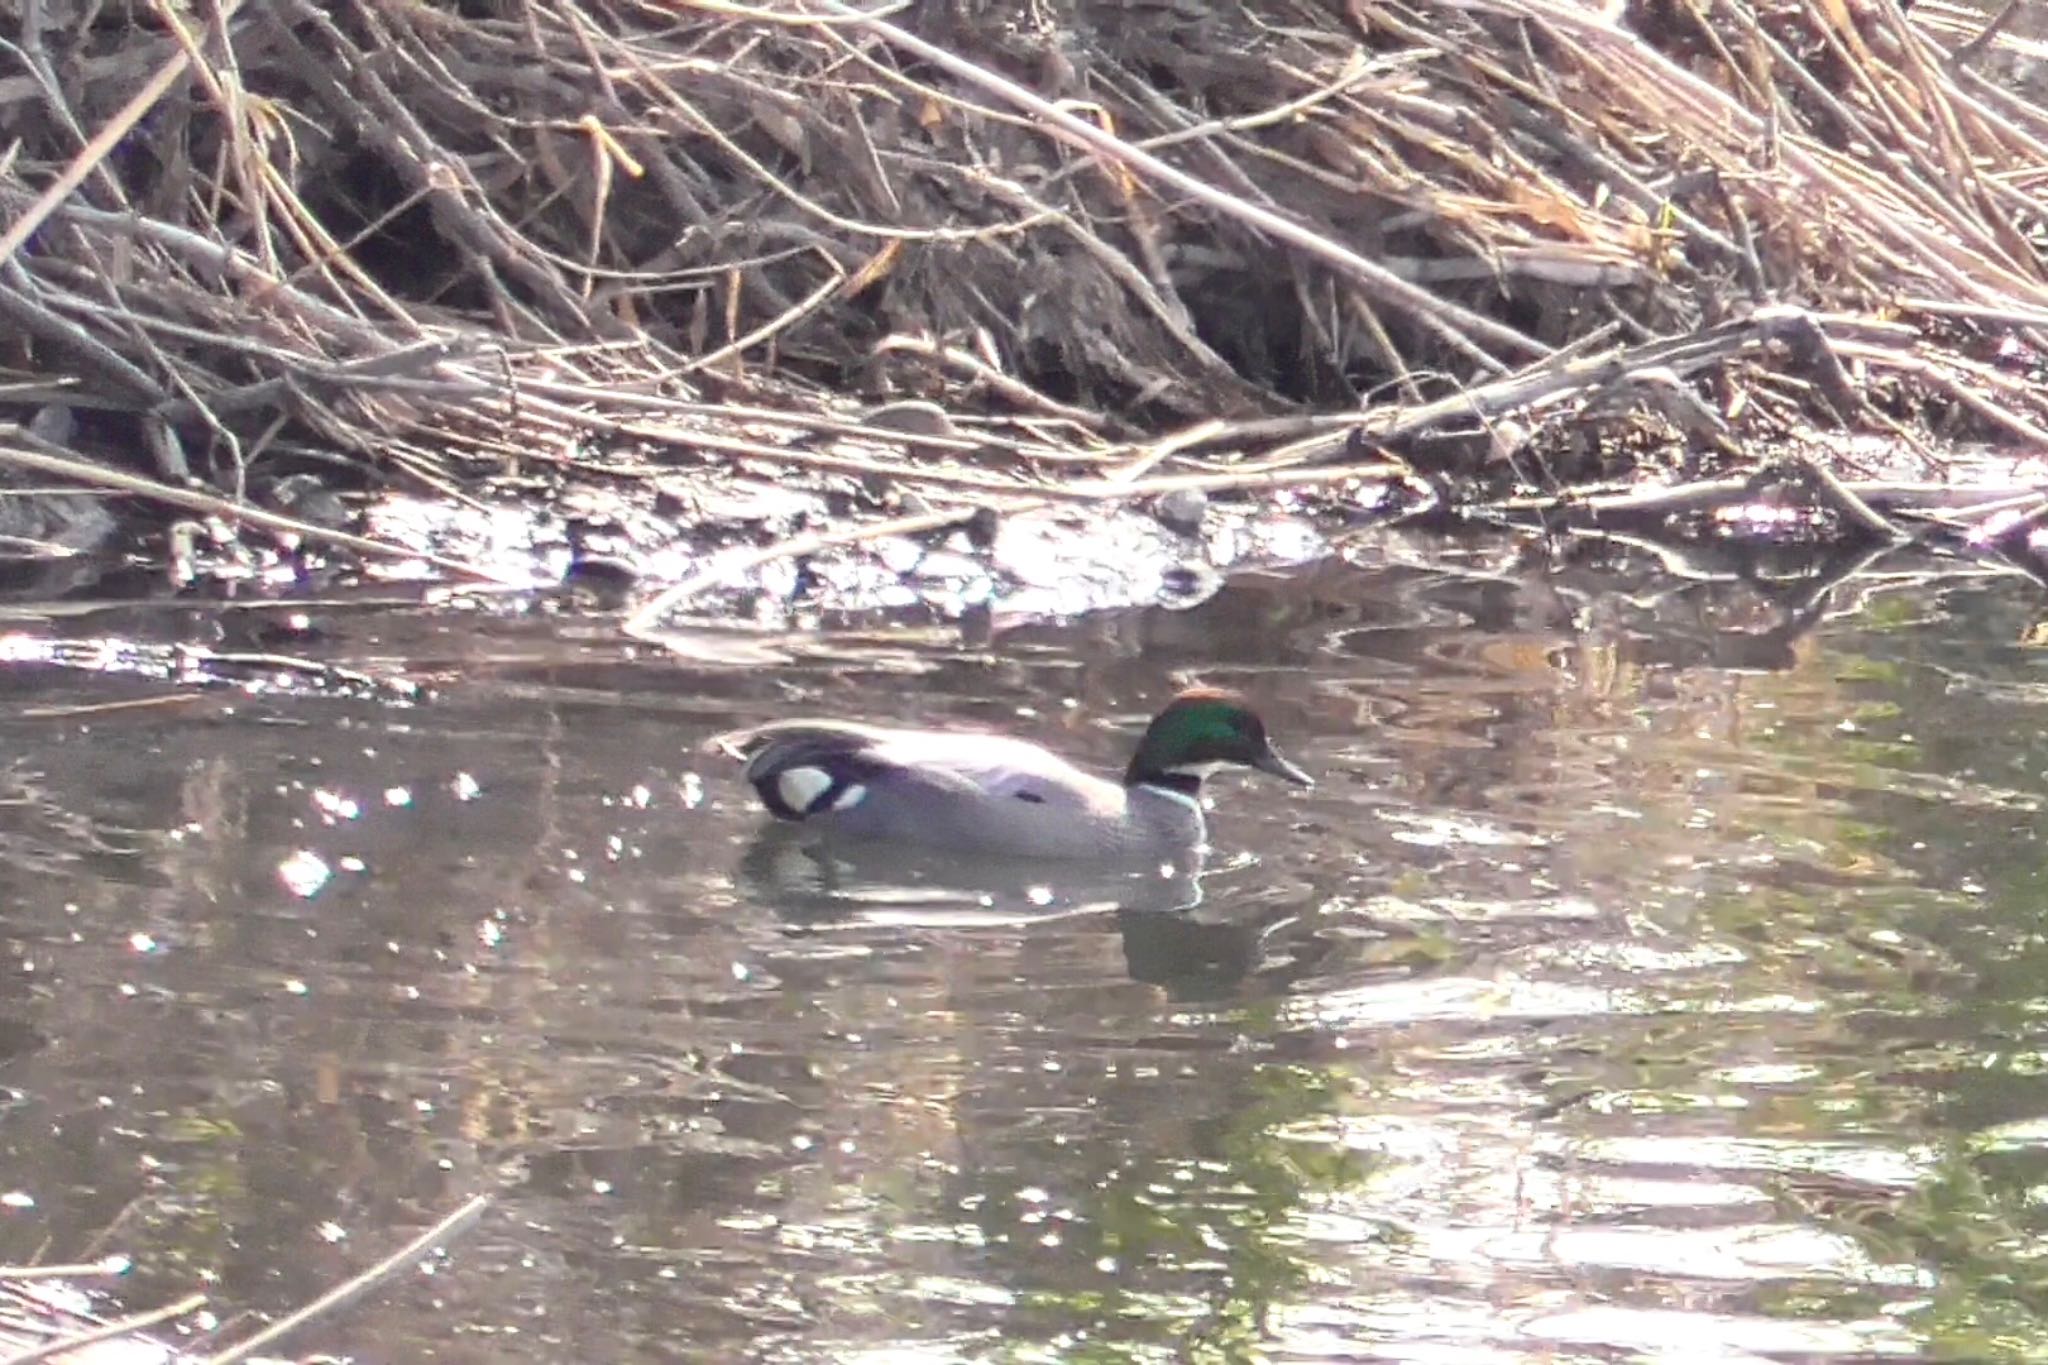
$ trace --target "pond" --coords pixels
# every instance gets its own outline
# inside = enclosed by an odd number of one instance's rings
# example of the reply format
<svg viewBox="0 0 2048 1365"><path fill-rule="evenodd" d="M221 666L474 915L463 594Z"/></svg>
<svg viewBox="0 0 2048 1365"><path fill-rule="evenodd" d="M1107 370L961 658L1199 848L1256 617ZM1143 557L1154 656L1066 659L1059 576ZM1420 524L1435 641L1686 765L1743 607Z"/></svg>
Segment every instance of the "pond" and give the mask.
<svg viewBox="0 0 2048 1365"><path fill-rule="evenodd" d="M141 1307L202 1287L221 1305L275 1316L318 1295L480 1191L495 1202L459 1242L291 1343L370 1361L1209 1362L2024 1361L2048 1356L2048 870L2038 838L2048 786L2048 692L2033 584L1993 573L1903 573L1818 595L1768 561L1718 581L1681 582L1622 548L1559 565L1513 545L1411 543L1389 534L1294 573L1238 573L1202 601L1013 621L918 610L828 615L804 632L705 626L693 659L623 642L615 620L506 600L458 608L386 588L304 602L76 601L1 622L0 1261L133 1257L120 1299ZM802 713L1001 728L1113 769L1154 706L1195 679L1244 689L1314 790L1234 774L1212 782L1214 854L1190 898L1046 881L1014 895L847 867L773 839L730 765L699 746L724 727Z"/></svg>

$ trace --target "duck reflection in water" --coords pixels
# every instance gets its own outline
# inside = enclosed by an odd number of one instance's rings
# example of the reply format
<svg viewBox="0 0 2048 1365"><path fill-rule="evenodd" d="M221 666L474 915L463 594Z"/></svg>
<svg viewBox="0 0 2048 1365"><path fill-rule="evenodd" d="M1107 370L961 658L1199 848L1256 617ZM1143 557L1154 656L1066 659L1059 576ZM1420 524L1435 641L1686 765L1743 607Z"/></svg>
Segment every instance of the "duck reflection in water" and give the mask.
<svg viewBox="0 0 2048 1365"><path fill-rule="evenodd" d="M772 909L791 925L814 931L852 926L966 930L1020 926L1093 916L1112 918L1120 934L1131 979L1165 988L1176 999L1224 996L1264 960L1266 936L1295 916L1269 907L1251 918L1204 914L1204 873L1228 875L1229 868L1206 868L1205 849L1182 850L1154 865L1063 863L986 856L964 857L934 850L825 838L790 824L765 825L746 848L736 875L741 894Z"/></svg>
<svg viewBox="0 0 2048 1365"><path fill-rule="evenodd" d="M1129 908L1164 912L1191 910L1200 904L1204 850L1185 848L1151 861L1060 862L826 837L801 827L780 823L763 826L746 849L738 874L744 890L793 920L859 919L870 924L902 923L922 926L1022 924Z"/></svg>

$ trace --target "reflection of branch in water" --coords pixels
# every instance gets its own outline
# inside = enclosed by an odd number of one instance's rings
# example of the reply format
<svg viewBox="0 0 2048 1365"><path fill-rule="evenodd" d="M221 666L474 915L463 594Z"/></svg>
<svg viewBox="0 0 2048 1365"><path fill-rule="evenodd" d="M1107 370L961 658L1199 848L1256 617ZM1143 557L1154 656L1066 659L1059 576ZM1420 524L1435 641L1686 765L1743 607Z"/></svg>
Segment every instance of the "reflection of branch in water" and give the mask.
<svg viewBox="0 0 2048 1365"><path fill-rule="evenodd" d="M69 868L83 855L131 857L148 847L146 834L89 811L68 807L48 788L46 775L28 771L17 763L0 771L0 863L16 873L46 874ZM117 843L114 834L130 836Z"/></svg>
<svg viewBox="0 0 2048 1365"><path fill-rule="evenodd" d="M1693 601L1706 636L1692 639L1700 657L1683 661L1776 669L1790 666L1792 646L1826 620L1858 612L1875 593L1920 587L1936 582L2024 575L2043 581L2023 566L1945 557L1921 544L1865 540L1799 547L1741 541L1704 541L1652 532L1575 528L1558 534L1566 547L1601 545L1647 554L1654 562L1654 585L1639 593L1626 590L1626 570L1605 570L1573 582L1573 566L1545 564L1543 586L1566 604L1577 629L1590 618L1611 617L1617 604L1660 614L1658 635L1667 648L1686 639L1664 607L1680 601ZM1728 590L1745 589L1748 624L1739 628L1712 617Z"/></svg>
<svg viewBox="0 0 2048 1365"><path fill-rule="evenodd" d="M371 673L330 662L269 651L229 651L191 644L155 644L123 637L47 638L24 635L0 636L0 664L71 669L93 674L142 676L173 684L213 684L339 693L402 704L421 699L422 685L399 674ZM14 713L48 718L84 714L89 708L60 707ZM158 704L147 699L117 703L122 706Z"/></svg>

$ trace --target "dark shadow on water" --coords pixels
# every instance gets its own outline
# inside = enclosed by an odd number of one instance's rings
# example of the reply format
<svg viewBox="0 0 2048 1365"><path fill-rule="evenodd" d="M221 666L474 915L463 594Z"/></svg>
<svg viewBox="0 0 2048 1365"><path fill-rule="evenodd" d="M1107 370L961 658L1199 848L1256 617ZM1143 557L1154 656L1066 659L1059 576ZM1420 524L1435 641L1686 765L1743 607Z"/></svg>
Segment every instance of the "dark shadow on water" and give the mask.
<svg viewBox="0 0 2048 1365"><path fill-rule="evenodd" d="M1212 921L1184 913L1123 909L1115 917L1130 978L1165 989L1172 999L1190 1001L1228 999L1265 960L1268 938L1293 916L1279 915L1264 919Z"/></svg>

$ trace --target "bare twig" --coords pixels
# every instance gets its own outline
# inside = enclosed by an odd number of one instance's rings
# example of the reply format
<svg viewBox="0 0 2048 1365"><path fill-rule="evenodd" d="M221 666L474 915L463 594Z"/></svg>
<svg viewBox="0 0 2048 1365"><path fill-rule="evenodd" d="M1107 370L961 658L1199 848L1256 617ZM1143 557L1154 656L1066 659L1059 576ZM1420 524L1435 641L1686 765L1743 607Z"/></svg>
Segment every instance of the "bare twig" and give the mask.
<svg viewBox="0 0 2048 1365"><path fill-rule="evenodd" d="M169 57L159 69L67 165L65 169L5 232L0 232L0 264L11 260L22 245L100 164L185 73L190 60L187 53L181 50ZM231 18L241 0L224 0L223 15Z"/></svg>
<svg viewBox="0 0 2048 1365"><path fill-rule="evenodd" d="M392 1254L308 1304L240 1342L207 1358L203 1365L234 1365L323 1315L339 1310L437 1247L466 1231L485 1211L492 1201L488 1194L473 1197Z"/></svg>
<svg viewBox="0 0 2048 1365"><path fill-rule="evenodd" d="M482 566L325 527L191 489L177 487L73 458L0 445L0 464L91 486L139 496L167 505L237 523L253 525L344 548L381 559L417 560L464 578L518 587L531 586L527 581ZM14 439L33 439L16 429Z"/></svg>
<svg viewBox="0 0 2048 1365"><path fill-rule="evenodd" d="M143 1332L150 1328L195 1312L208 1302L207 1295L195 1293L166 1306L102 1324L89 1330L58 1338L0 1360L0 1365L28 1365L84 1349L97 1343Z"/></svg>

